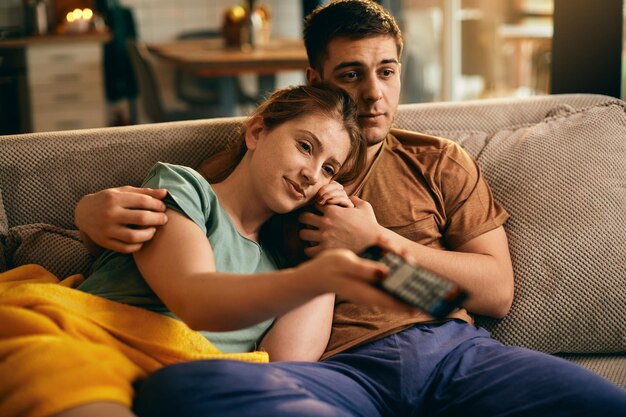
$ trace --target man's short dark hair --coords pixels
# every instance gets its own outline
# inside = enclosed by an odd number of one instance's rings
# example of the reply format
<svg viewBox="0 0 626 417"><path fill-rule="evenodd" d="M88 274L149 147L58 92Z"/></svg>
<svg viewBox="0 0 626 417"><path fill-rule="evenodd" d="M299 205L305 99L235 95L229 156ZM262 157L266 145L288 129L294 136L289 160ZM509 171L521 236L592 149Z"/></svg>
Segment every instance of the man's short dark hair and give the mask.
<svg viewBox="0 0 626 417"><path fill-rule="evenodd" d="M401 54L403 45L401 32L392 15L381 6L370 0L335 0L317 8L306 17L303 34L310 66L322 74L323 63L327 56L328 44L335 38L361 39L371 37L385 35L391 36L395 41L397 46L398 58Z"/></svg>

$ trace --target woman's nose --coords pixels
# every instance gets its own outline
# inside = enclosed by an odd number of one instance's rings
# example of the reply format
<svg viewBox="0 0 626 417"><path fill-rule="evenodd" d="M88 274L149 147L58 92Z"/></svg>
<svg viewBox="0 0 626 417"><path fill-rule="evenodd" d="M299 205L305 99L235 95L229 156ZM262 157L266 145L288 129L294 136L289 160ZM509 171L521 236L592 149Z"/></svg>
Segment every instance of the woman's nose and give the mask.
<svg viewBox="0 0 626 417"><path fill-rule="evenodd" d="M316 184L319 180L319 177L321 168L316 165L314 166L306 166L302 168L301 174L305 180L307 185L312 185Z"/></svg>

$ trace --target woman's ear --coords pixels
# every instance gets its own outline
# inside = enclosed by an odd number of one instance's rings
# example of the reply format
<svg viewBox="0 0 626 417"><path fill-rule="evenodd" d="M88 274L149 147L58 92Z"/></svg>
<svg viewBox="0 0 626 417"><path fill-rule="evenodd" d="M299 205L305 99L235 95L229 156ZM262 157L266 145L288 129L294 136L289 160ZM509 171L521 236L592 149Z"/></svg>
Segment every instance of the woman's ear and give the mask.
<svg viewBox="0 0 626 417"><path fill-rule="evenodd" d="M262 116L254 116L249 122L246 127L245 140L246 146L248 150L252 150L256 149L257 144L265 127Z"/></svg>

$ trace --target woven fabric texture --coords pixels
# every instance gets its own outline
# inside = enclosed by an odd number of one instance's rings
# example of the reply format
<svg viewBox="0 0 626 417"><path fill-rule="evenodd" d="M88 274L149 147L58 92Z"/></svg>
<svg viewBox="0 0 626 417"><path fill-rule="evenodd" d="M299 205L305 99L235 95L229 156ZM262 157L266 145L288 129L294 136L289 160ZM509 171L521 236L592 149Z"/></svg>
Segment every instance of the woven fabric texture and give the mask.
<svg viewBox="0 0 626 417"><path fill-rule="evenodd" d="M123 185L139 185L153 164L159 161L195 167L210 155L238 137L238 128L241 124L241 119L211 119L113 128L41 133L25 135L5 136L0 141L0 189L4 210L0 214L0 220L7 218L1 232L6 233L8 228L18 225L37 223L46 223L65 228L73 228L73 208L82 195L106 188Z"/></svg>
<svg viewBox="0 0 626 417"><path fill-rule="evenodd" d="M607 96L576 94L578 95L557 95L534 97L521 100L509 99L498 99L458 102L426 103L401 105L395 121L395 126L403 129L421 132L433 131L446 132L481 132L490 135L503 128L538 122L545 118L549 112L559 111L565 106L575 110L606 102Z"/></svg>
<svg viewBox="0 0 626 417"><path fill-rule="evenodd" d="M493 336L504 343L519 345L547 352L626 352L626 121L625 102L613 102L572 112L559 113L538 124L501 130L486 139L486 145L478 156L478 162L490 184L495 197L511 215L506 227L515 274L515 298L510 314L502 320L482 319L480 323L492 331Z"/></svg>
<svg viewBox="0 0 626 417"><path fill-rule="evenodd" d="M571 361L592 371L615 383L617 385L626 390L626 356L617 356L609 355L605 356L589 355L557 355L567 360Z"/></svg>
<svg viewBox="0 0 626 417"><path fill-rule="evenodd" d="M64 278L77 273L87 275L94 259L83 246L78 230L69 230L46 224L30 224L11 228L7 234L5 240L6 265L7 269L29 264L37 264L42 266L59 278Z"/></svg>

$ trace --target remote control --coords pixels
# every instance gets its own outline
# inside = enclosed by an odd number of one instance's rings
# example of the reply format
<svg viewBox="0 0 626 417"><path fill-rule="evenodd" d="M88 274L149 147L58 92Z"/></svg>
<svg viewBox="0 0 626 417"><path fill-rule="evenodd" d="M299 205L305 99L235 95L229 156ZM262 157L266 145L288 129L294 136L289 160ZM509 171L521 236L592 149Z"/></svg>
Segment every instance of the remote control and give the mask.
<svg viewBox="0 0 626 417"><path fill-rule="evenodd" d="M359 256L381 262L389 267L389 276L376 285L401 301L426 312L437 319L444 318L455 308L468 298L468 294L462 288L446 279L428 270L408 264L400 256L375 245L367 248L361 252Z"/></svg>

